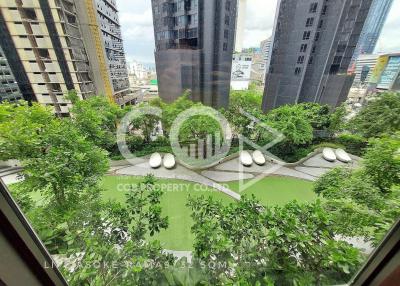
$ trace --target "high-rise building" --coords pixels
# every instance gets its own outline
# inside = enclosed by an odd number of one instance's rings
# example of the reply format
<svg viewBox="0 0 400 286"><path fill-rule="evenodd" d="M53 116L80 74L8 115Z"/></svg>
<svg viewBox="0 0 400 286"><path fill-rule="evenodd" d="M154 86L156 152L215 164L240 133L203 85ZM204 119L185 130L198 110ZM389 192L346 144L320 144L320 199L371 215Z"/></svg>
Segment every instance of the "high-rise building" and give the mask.
<svg viewBox="0 0 400 286"><path fill-rule="evenodd" d="M243 48L244 36L246 17L247 7L247 0L237 0L237 22L236 27L235 44L234 51L238 53L242 52Z"/></svg>
<svg viewBox="0 0 400 286"><path fill-rule="evenodd" d="M17 82L13 74L12 70L4 53L0 45L0 102L6 100L11 102L18 100L23 99L22 94L20 90Z"/></svg>
<svg viewBox="0 0 400 286"><path fill-rule="evenodd" d="M361 34L356 48L349 68L350 72L354 71L356 61L360 54L372 54L374 51L378 40L391 7L394 0L373 0L368 16L366 20Z"/></svg>
<svg viewBox="0 0 400 286"><path fill-rule="evenodd" d="M88 54L89 60L93 65L93 70L97 71L94 75L94 79L99 93L107 96L112 100L122 105L129 104L131 97L129 86L128 72L118 16L118 11L116 5L116 0L74 0L78 10L78 15L80 27Z"/></svg>
<svg viewBox="0 0 400 286"><path fill-rule="evenodd" d="M260 46L261 52L266 63L268 63L270 57L270 53L272 41L272 39L270 36L268 39L264 40L260 43Z"/></svg>
<svg viewBox="0 0 400 286"><path fill-rule="evenodd" d="M263 110L269 110L285 104L293 104L303 102L315 102L323 104L328 104L333 107L337 106L346 100L348 93L353 81L354 75L348 75L347 71L356 46L371 5L372 0L338 0L334 1L322 0L279 0L275 22L273 44L271 58L266 77L266 84L263 102Z"/></svg>
<svg viewBox="0 0 400 286"><path fill-rule="evenodd" d="M10 71L18 85L19 91L24 99L37 102L52 107L57 115L64 116L68 115L71 102L64 97L68 91L73 89L77 91L79 97L85 98L95 93L95 88L91 79L92 74L78 26L75 7L72 2L65 0L3 0L0 6L0 29L2 37L0 44L4 58L7 60ZM1 86L10 84L1 82Z"/></svg>
<svg viewBox="0 0 400 286"><path fill-rule="evenodd" d="M366 85L368 84L371 77L373 71L378 61L379 55L375 54L361 54L357 59L355 66L355 76L353 84L353 86L361 86Z"/></svg>
<svg viewBox="0 0 400 286"><path fill-rule="evenodd" d="M180 0L152 0L155 39L156 45L155 58L160 97L167 102L173 101L183 94L186 90L190 90L192 99L213 107L227 107L229 99L230 82L236 23L236 0L210 0L204 1L192 0L188 1Z"/></svg>
<svg viewBox="0 0 400 286"><path fill-rule="evenodd" d="M269 39L263 40L260 44L261 54L262 54L264 66L263 68L264 70L262 79L262 83L265 84L265 78L267 69L269 64L271 48L272 41L272 37L267 38Z"/></svg>
<svg viewBox="0 0 400 286"><path fill-rule="evenodd" d="M384 92L391 91L400 91L400 53L396 53L392 54L372 55L360 55L356 63L355 75L356 74L353 86L349 94L348 102L353 103L362 103L367 97Z"/></svg>
<svg viewBox="0 0 400 286"><path fill-rule="evenodd" d="M251 79L252 66L253 54L250 52L244 52L242 53L235 53L233 56L232 66L231 83L231 90L248 90Z"/></svg>

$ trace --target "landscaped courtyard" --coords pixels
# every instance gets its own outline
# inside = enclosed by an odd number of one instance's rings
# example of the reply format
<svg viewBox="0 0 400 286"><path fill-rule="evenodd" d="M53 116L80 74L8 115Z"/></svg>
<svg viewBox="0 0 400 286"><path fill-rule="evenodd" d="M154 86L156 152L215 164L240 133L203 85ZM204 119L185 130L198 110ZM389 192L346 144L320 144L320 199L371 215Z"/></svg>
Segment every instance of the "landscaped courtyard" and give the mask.
<svg viewBox="0 0 400 286"><path fill-rule="evenodd" d="M191 232L192 220L190 216L190 209L186 206L187 202L188 196L200 196L211 197L224 203L230 203L236 200L223 193L201 184L181 180L171 179L159 179L158 184L163 191L161 206L164 215L168 216L169 220L169 226L167 230L163 230L153 238L160 240L165 249L174 250L193 250L193 245L194 237ZM283 177L275 176L277 177L267 177L259 181L240 194L243 195L249 195L254 194L263 204L270 205L281 205L294 200L301 202L306 202L313 201L316 197L312 190L312 182L293 178ZM115 200L122 203L125 203L125 194L129 191L130 187L139 183L144 178L137 176L106 176L101 183L105 191L101 194L104 200ZM227 185L234 191L239 191L239 182L228 182Z"/></svg>

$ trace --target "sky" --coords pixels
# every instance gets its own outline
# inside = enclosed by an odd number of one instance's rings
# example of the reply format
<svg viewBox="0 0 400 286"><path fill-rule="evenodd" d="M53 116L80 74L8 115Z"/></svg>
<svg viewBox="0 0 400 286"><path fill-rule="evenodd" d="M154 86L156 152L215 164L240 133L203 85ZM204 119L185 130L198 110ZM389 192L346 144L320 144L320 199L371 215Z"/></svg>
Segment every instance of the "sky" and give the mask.
<svg viewBox="0 0 400 286"><path fill-rule="evenodd" d="M154 36L151 6L151 0L117 0L117 3L124 42L124 46L128 61L135 60L144 63L154 63ZM245 30L244 47L258 47L260 42L272 35L277 0L248 0ZM380 53L400 52L400 18L397 13L400 11L400 0L394 0L392 8L384 27L380 38L377 44L375 52Z"/></svg>

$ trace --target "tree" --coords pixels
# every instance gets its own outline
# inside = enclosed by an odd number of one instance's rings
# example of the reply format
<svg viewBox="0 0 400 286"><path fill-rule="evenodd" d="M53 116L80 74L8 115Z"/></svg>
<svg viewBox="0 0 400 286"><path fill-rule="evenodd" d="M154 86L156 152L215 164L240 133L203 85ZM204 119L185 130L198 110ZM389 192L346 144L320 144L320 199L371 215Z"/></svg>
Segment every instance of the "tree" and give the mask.
<svg viewBox="0 0 400 286"><path fill-rule="evenodd" d="M207 139L207 135L213 135L218 134L222 140L222 132L221 127L218 121L211 117L206 115L196 115L191 117L183 123L179 131L179 138L181 142L197 142L198 140L202 140Z"/></svg>
<svg viewBox="0 0 400 286"><path fill-rule="evenodd" d="M167 217L161 217L161 211L160 200L162 193L152 176L148 176L127 194L126 207L119 204L109 204L103 210L103 215L88 224L82 229L72 234L70 240L74 246L69 249L68 253L70 261L76 261L83 267L76 267L71 271L64 267L64 273L73 285L158 285L165 280L165 271L173 265L174 259L172 255L164 253L162 247L158 241L146 241L147 236L150 236L168 227Z"/></svg>
<svg viewBox="0 0 400 286"><path fill-rule="evenodd" d="M21 187L24 187L26 192L39 191L42 196L52 200L61 208L67 208L76 203L87 188L92 188L108 169L108 162L105 152L86 139L69 119L56 118L49 109L34 103L31 107L23 101L16 105L7 103L0 104L0 112L1 116L0 127L1 132L0 141L1 155L2 159L17 159L22 161L25 180Z"/></svg>
<svg viewBox="0 0 400 286"><path fill-rule="evenodd" d="M285 141L286 145L290 146L295 145L306 144L311 142L313 138L313 129L311 121L308 117L308 113L303 107L296 105L284 105L269 112L267 115L266 123L277 130L283 133L286 137Z"/></svg>
<svg viewBox="0 0 400 286"><path fill-rule="evenodd" d="M307 118L309 119L314 130L323 130L329 127L330 123L330 110L328 105L321 105L317 103L301 103L297 105L303 109L305 113Z"/></svg>
<svg viewBox="0 0 400 286"><path fill-rule="evenodd" d="M367 176L371 178L375 186L379 188L383 192L389 192L393 185L400 185L400 134L399 132L390 137L386 136L380 139L372 139L363 160L364 169Z"/></svg>
<svg viewBox="0 0 400 286"><path fill-rule="evenodd" d="M377 243L400 215L399 184L399 141L397 135L390 137L385 137L373 140L364 158L361 168L357 170L342 169L344 168L335 169L322 176L314 185L314 191L324 197L324 204L326 208L332 215L336 223L334 228L337 233L347 236L351 236L358 235L369 241Z"/></svg>
<svg viewBox="0 0 400 286"><path fill-rule="evenodd" d="M370 227L377 223L380 219L382 209L385 207L385 201L378 189L372 183L370 179L366 178L362 171L353 171L349 169L341 168L337 168L327 173L317 180L314 186L314 191L318 194L324 197L324 204L326 208L333 216L336 223L334 226L335 231L339 234L350 236L358 235L363 237L368 240L371 238Z"/></svg>
<svg viewBox="0 0 400 286"><path fill-rule="evenodd" d="M52 128L52 124L54 121L54 117L50 109L43 106L37 103L33 103L30 107L26 101L20 101L17 103L12 103L4 102L0 104L0 160L17 159L22 160L28 158L34 158L46 151L43 145L43 136Z"/></svg>
<svg viewBox="0 0 400 286"><path fill-rule="evenodd" d="M227 110L221 110L222 113L226 118L230 124L233 131L236 136L240 134L248 138L253 137L253 129L248 127L253 123L252 119L243 114L243 112L247 112L257 119L261 120L265 117L261 110L262 94L254 90L250 90L246 91L232 91L230 95L230 102Z"/></svg>
<svg viewBox="0 0 400 286"><path fill-rule="evenodd" d="M74 123L85 137L97 146L106 150L110 150L116 144L116 133L118 120L121 118L124 112L120 107L115 104L108 101L106 97L102 96L94 96L84 100L78 100L74 101L74 105L70 111L72 119ZM73 92L68 96L73 97L74 93Z"/></svg>
<svg viewBox="0 0 400 286"><path fill-rule="evenodd" d="M182 112L194 106L196 104L191 100L189 98L190 94L189 92L185 92L185 93L173 102L169 104L167 104L162 102L158 102L156 101L151 103L155 106L161 107L163 112L161 122L162 120L162 123L163 129L166 135L168 135L172 125L177 116Z"/></svg>
<svg viewBox="0 0 400 286"><path fill-rule="evenodd" d="M28 191L39 191L45 197L56 202L59 207L68 207L78 202L85 189L95 186L108 169L108 162L106 152L95 146L90 141L86 141L77 128L68 120L61 120L55 119L52 123L52 128L48 133L43 135L42 147L44 151L41 155L34 158L29 158L22 161L24 167L23 172L25 179L23 184Z"/></svg>
<svg viewBox="0 0 400 286"><path fill-rule="evenodd" d="M239 282L245 285L257 285L268 282L280 285L290 285L294 283L310 285L318 285L322 283L339 282L333 280L347 280L356 269L360 262L360 256L357 250L344 242L335 240L334 233L332 228L333 222L319 202L306 205L300 205L294 202L282 207L263 207L254 198L250 199L244 197L237 203L225 206L211 199L205 200L204 198L190 199L188 205L191 209L194 222L192 230L195 236L194 256L207 266L214 266L206 268L211 284L215 285L234 284Z"/></svg>
<svg viewBox="0 0 400 286"><path fill-rule="evenodd" d="M138 117L134 119L130 122L129 128L131 133L140 133L143 135L145 143L150 143L151 141L151 137L154 130L160 121L160 118L154 115L150 114L143 114ZM142 107L146 105L143 104L138 107Z"/></svg>
<svg viewBox="0 0 400 286"><path fill-rule="evenodd" d="M343 103L342 105L338 107L330 114L329 121L328 131L329 131L331 135L335 135L335 134L344 130L346 125L346 116L347 114L346 107Z"/></svg>
<svg viewBox="0 0 400 286"><path fill-rule="evenodd" d="M348 128L352 131L367 138L378 137L382 136L384 134L391 134L400 130L400 93L387 92L376 96L376 98L368 102L354 118L349 121Z"/></svg>

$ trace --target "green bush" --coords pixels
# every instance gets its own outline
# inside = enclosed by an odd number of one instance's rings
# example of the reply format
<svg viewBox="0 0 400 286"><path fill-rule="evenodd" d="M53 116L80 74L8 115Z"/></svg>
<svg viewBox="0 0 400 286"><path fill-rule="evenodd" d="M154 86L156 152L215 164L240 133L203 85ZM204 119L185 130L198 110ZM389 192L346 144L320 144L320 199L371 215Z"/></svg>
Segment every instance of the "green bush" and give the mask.
<svg viewBox="0 0 400 286"><path fill-rule="evenodd" d="M354 155L358 156L362 156L364 153L368 143L367 141L368 140L363 137L358 135L348 134L341 134L336 138L336 142L339 144L343 145L346 151Z"/></svg>
<svg viewBox="0 0 400 286"><path fill-rule="evenodd" d="M168 138L164 136L158 136L155 140L151 142L151 146L169 146L170 144L170 142Z"/></svg>
<svg viewBox="0 0 400 286"><path fill-rule="evenodd" d="M329 142L323 142L321 143L320 143L316 145L313 146L314 150L320 148L328 148L339 149L337 148L345 149L345 146L340 144Z"/></svg>
<svg viewBox="0 0 400 286"><path fill-rule="evenodd" d="M274 155L288 163L294 163L300 160L305 157L314 150L312 145L299 145L289 146L286 144L279 144L274 146L269 150L273 155Z"/></svg>
<svg viewBox="0 0 400 286"><path fill-rule="evenodd" d="M128 136L126 140L127 146L128 146L130 151L133 152L139 151L143 149L144 145L144 138L140 136L136 135L130 135L132 136Z"/></svg>

